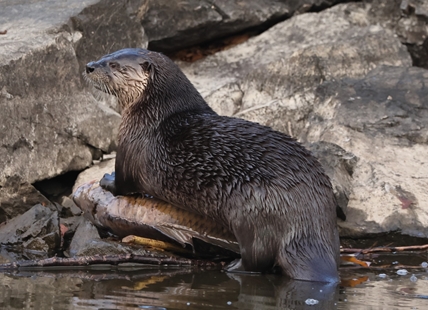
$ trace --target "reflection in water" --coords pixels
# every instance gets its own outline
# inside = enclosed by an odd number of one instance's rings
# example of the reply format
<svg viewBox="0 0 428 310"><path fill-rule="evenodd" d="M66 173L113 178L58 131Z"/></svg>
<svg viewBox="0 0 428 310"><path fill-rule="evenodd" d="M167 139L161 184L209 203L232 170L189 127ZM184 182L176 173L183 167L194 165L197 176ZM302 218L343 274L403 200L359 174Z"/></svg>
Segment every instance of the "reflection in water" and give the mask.
<svg viewBox="0 0 428 310"><path fill-rule="evenodd" d="M240 309L260 309L264 310L271 309L300 309L306 306L305 301L308 299L315 299L319 303L311 307L311 309L334 309L337 298L338 291L337 284L332 284L300 281L290 280L280 276L268 275L263 276L259 275L247 275L229 274L230 277L236 280L240 283L240 289L236 305Z"/></svg>
<svg viewBox="0 0 428 310"><path fill-rule="evenodd" d="M133 268L129 267L115 270L108 268L66 270L36 271L24 271L0 274L0 282L2 286L0 293L0 309L216 309L389 309L408 309L412 307L423 309L428 308L428 300L424 299L428 292L428 278L425 270L414 273L417 279L410 274L406 276L398 276L394 271L383 277L370 272L348 270L341 278L357 279L366 277L367 281L352 287L288 280L283 277L272 275L257 275L227 274L220 271L197 271L190 269L167 269ZM318 300L318 304L312 306L306 305L305 300L310 299Z"/></svg>

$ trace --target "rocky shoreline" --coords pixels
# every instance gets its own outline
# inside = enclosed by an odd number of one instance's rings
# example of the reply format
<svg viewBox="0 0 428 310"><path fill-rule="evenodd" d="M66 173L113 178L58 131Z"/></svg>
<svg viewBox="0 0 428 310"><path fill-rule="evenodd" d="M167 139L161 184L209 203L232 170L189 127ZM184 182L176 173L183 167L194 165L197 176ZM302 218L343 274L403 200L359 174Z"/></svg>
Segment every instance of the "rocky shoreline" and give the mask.
<svg viewBox="0 0 428 310"><path fill-rule="evenodd" d="M339 221L341 237L358 238L393 232L420 238L423 243L428 237L428 161L428 54L428 5L419 0L408 0L348 2L321 0L304 0L288 5L278 0L217 3L213 1L193 1L171 5L169 1L134 0L125 3L114 1L47 1L35 3L24 1L3 1L0 13L0 130L0 221L0 245L49 253L68 246L72 235L90 235L100 240L98 232L85 222L68 196L79 172L86 169L102 171L97 164L114 150L120 116L114 100L86 86L81 75L84 64L123 47L145 47L164 52L173 57L211 106L220 114L241 117L267 125L296 137L317 155L331 178L340 204L347 215L347 222ZM243 35L245 42L208 51L201 51L201 47L234 35ZM194 62L183 61L188 55L199 51L202 55L213 54ZM7 262L16 258L0 253ZM93 233L79 231L86 228Z"/></svg>

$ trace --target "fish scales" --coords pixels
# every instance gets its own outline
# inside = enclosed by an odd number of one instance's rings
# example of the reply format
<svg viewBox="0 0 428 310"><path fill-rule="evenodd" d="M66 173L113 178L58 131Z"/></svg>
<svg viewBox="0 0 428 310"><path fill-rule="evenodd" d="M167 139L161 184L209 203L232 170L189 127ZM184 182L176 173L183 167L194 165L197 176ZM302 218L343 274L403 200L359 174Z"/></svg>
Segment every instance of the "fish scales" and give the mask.
<svg viewBox="0 0 428 310"><path fill-rule="evenodd" d="M209 218L181 209L163 201L154 198L129 196L114 196L100 187L98 182L92 182L81 185L73 194L73 199L79 208L83 210L85 216L95 225L100 228L109 230L120 237L124 237L131 234L147 238L176 242L183 246L189 245L195 250L194 240L198 239L211 245L239 254L239 246L233 234L223 226Z"/></svg>

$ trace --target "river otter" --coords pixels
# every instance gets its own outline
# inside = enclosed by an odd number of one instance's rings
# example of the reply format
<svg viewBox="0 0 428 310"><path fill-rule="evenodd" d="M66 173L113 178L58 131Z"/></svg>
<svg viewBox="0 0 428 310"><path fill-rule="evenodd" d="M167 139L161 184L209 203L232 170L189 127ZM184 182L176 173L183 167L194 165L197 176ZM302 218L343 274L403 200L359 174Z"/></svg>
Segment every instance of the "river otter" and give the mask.
<svg viewBox="0 0 428 310"><path fill-rule="evenodd" d="M117 96L122 113L114 175L107 175L101 180L102 186L119 196L137 192L149 194L182 208L208 216L229 228L235 235L240 246L241 260L227 267L227 271L266 272L278 268L286 275L295 279L328 282L338 282L339 238L336 224L335 201L330 181L314 156L291 137L259 124L236 118L220 116L213 111L175 63L160 53L137 48L120 50L87 64L85 77L98 89Z"/></svg>

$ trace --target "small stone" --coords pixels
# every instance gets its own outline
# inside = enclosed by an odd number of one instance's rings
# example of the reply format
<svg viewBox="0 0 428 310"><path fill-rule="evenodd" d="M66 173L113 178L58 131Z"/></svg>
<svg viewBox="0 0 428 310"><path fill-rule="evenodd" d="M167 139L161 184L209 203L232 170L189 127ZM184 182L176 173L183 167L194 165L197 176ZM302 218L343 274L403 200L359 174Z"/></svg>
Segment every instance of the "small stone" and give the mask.
<svg viewBox="0 0 428 310"><path fill-rule="evenodd" d="M305 300L305 303L308 305L315 305L319 303L319 301L315 299L313 299L309 298Z"/></svg>
<svg viewBox="0 0 428 310"><path fill-rule="evenodd" d="M422 262L421 265L422 268L427 268L428 267L428 263L426 262Z"/></svg>
<svg viewBox="0 0 428 310"><path fill-rule="evenodd" d="M395 272L399 275L407 275L408 271L405 269L400 269Z"/></svg>
<svg viewBox="0 0 428 310"><path fill-rule="evenodd" d="M410 281L412 282L416 282L418 279L414 274L410 277Z"/></svg>
<svg viewBox="0 0 428 310"><path fill-rule="evenodd" d="M385 278L388 276L386 274L382 273L377 276L380 278Z"/></svg>
<svg viewBox="0 0 428 310"><path fill-rule="evenodd" d="M63 212L66 218L67 217L78 216L82 214L82 210L75 204L73 200L66 196L63 196L61 201L60 203L64 208Z"/></svg>
<svg viewBox="0 0 428 310"><path fill-rule="evenodd" d="M232 305L232 303L233 302L229 301L228 300L227 305Z"/></svg>

